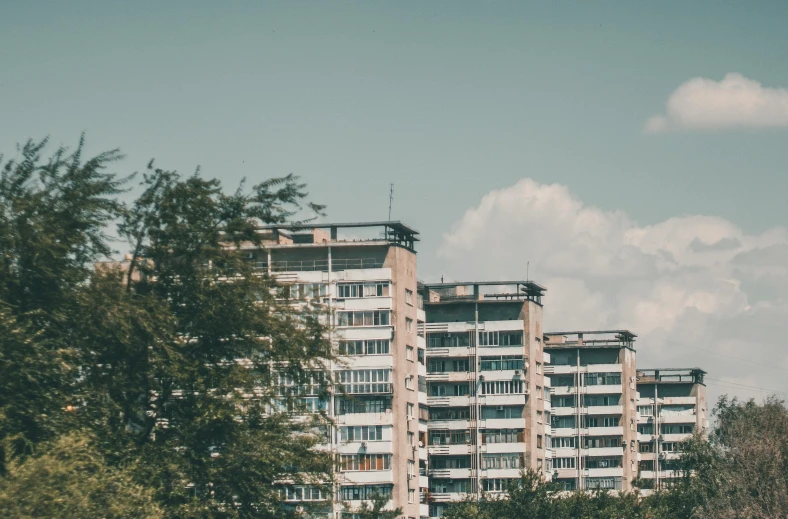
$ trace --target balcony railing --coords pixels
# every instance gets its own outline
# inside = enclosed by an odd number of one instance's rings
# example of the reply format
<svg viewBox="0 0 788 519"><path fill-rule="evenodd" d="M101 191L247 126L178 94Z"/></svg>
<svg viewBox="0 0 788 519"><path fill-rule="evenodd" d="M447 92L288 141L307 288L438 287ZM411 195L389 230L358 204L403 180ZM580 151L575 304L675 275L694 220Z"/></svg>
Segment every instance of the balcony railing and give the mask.
<svg viewBox="0 0 788 519"><path fill-rule="evenodd" d="M328 271L329 263L327 259L321 259L317 260L305 260L273 261L271 264L271 272L277 272L319 271ZM345 258L343 259L334 259L331 264L332 270L336 271L356 269L383 268L383 260L374 258ZM267 269L269 265L265 262L254 262L254 268L262 270Z"/></svg>

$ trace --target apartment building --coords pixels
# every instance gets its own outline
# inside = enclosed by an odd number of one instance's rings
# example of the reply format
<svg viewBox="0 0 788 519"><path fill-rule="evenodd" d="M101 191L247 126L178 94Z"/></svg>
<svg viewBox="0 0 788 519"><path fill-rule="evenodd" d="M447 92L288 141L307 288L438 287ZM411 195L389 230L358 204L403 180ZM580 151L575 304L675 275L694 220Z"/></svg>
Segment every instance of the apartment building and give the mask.
<svg viewBox="0 0 788 519"><path fill-rule="evenodd" d="M635 335L627 330L582 331L547 333L544 338L544 349L550 356L552 364L545 369L552 382L552 420L553 478L566 490L587 490L591 489L632 490L632 480L638 475L637 415L636 356L634 345Z"/></svg>
<svg viewBox="0 0 788 519"><path fill-rule="evenodd" d="M542 295L546 289L530 281L492 281L425 284L420 286L426 320L419 330L426 338L426 384L429 415L428 430L429 516L440 517L449 502L482 493L499 493L526 468L546 473L549 469L549 378L544 375L544 368L549 359L542 348Z"/></svg>
<svg viewBox="0 0 788 519"><path fill-rule="evenodd" d="M677 473L675 464L680 455L680 444L696 432L704 433L708 428L706 390L704 379L705 372L698 368L675 369L637 369L637 386L640 397L638 401L638 437L640 457L639 468L640 485L644 488L659 489L676 477L681 475Z"/></svg>
<svg viewBox="0 0 788 519"><path fill-rule="evenodd" d="M325 447L336 453L338 460L338 482L333 501L325 510L333 517L353 517L352 511L375 493L390 497L390 508L401 508L406 519L428 516L427 505L420 502L427 491L427 478L419 473L426 471L427 451L418 445L426 443L427 432L424 356L424 339L417 336L418 322L424 319L424 312L418 308L415 246L418 240L418 232L398 222L369 222L341 224L268 226L260 229L264 242L261 248L248 247L244 252L257 268L274 276L283 287L283 295L296 302L317 299L328 309L331 339L340 355L338 361L330 366L334 379L345 392L334 392L329 401L309 396L315 402L305 402L309 408L325 410L336 424ZM326 496L311 489L296 489L286 496L289 501L326 500Z"/></svg>

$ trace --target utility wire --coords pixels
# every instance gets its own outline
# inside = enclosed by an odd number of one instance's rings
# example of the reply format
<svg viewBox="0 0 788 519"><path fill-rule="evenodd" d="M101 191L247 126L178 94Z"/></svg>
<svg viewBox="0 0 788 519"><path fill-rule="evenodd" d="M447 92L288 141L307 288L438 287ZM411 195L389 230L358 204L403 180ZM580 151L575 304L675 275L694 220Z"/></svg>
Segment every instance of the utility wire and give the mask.
<svg viewBox="0 0 788 519"><path fill-rule="evenodd" d="M683 343L669 339L666 339L665 342L669 342L674 344L691 348L710 353L717 355L721 355L725 356L741 361L760 366L788 372L788 368L781 367L759 362L744 358L717 351L699 347Z"/></svg>
<svg viewBox="0 0 788 519"><path fill-rule="evenodd" d="M788 392L784 392L771 389L758 387L720 379L716 379L711 377L706 376L705 379L714 381L719 383L722 385L726 385L730 387L734 387L740 389L750 389L775 394L779 394L783 395L788 396Z"/></svg>

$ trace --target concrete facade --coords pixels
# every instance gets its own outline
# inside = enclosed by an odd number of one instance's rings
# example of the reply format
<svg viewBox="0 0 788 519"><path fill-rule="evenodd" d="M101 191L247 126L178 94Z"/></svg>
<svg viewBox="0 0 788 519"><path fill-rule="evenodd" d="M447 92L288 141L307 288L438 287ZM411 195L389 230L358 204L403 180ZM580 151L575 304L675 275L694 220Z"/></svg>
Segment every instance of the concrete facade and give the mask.
<svg viewBox="0 0 788 519"><path fill-rule="evenodd" d="M566 490L589 490L598 488L629 491L638 472L637 411L636 362L634 344L635 335L625 329L613 331L563 332L545 334L545 351L550 354L552 365L547 368L553 384L552 417L553 479Z"/></svg>
<svg viewBox="0 0 788 519"><path fill-rule="evenodd" d="M547 359L542 346L542 286L526 281L479 282L425 284L421 287L426 319L422 330L426 339L428 424L429 516L440 517L448 503L484 493L501 493L511 481L518 478L523 469L537 470L548 477L549 413L549 378L545 377L543 368Z"/></svg>
<svg viewBox="0 0 788 519"><path fill-rule="evenodd" d="M331 340L338 354L338 360L330 366L334 379L344 392L335 391L329 402L316 403L315 407L324 409L335 423L326 447L336 454L338 460L337 485L333 502L326 512L333 517L353 517L352 511L375 492L390 497L388 508L401 508L406 519L427 516L427 505L420 502L427 491L427 479L419 475L426 465L426 448L421 447L426 439L426 419L419 420L419 403L425 404L423 359L424 339L417 336L419 319L423 320L423 310L418 309L415 244L417 232L394 221L377 224L337 224L321 228L284 227L260 229L265 236L264 248L247 249L248 259L277 279L295 303L317 298L326 309ZM370 227L383 234L365 239L343 239L339 234L348 228L360 233ZM305 490L292 496L294 504L308 495L326 499Z"/></svg>
<svg viewBox="0 0 788 519"><path fill-rule="evenodd" d="M681 475L675 469L674 462L680 457L680 443L687 440L695 433L705 434L708 428L706 389L704 382L705 372L699 368L679 369L642 369L637 371L637 384L640 397L638 403L638 437L640 454L639 475L641 487L648 489L658 489L663 487L673 479Z"/></svg>

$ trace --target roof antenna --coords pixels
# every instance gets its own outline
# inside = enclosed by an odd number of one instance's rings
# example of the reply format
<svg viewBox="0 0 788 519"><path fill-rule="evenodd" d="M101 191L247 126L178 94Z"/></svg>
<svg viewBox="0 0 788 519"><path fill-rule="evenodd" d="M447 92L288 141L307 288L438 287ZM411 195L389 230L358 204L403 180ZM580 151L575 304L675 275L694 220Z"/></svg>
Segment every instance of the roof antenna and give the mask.
<svg viewBox="0 0 788 519"><path fill-rule="evenodd" d="M392 182L390 185L390 195L389 204L388 217L388 221L391 221L391 215L393 196L393 191L394 185Z"/></svg>
<svg viewBox="0 0 788 519"><path fill-rule="evenodd" d="M529 272L530 260L527 261L526 276L526 281L530 281L529 276Z"/></svg>
<svg viewBox="0 0 788 519"><path fill-rule="evenodd" d="M441 283L444 283L444 277L445 276L441 275Z"/></svg>

